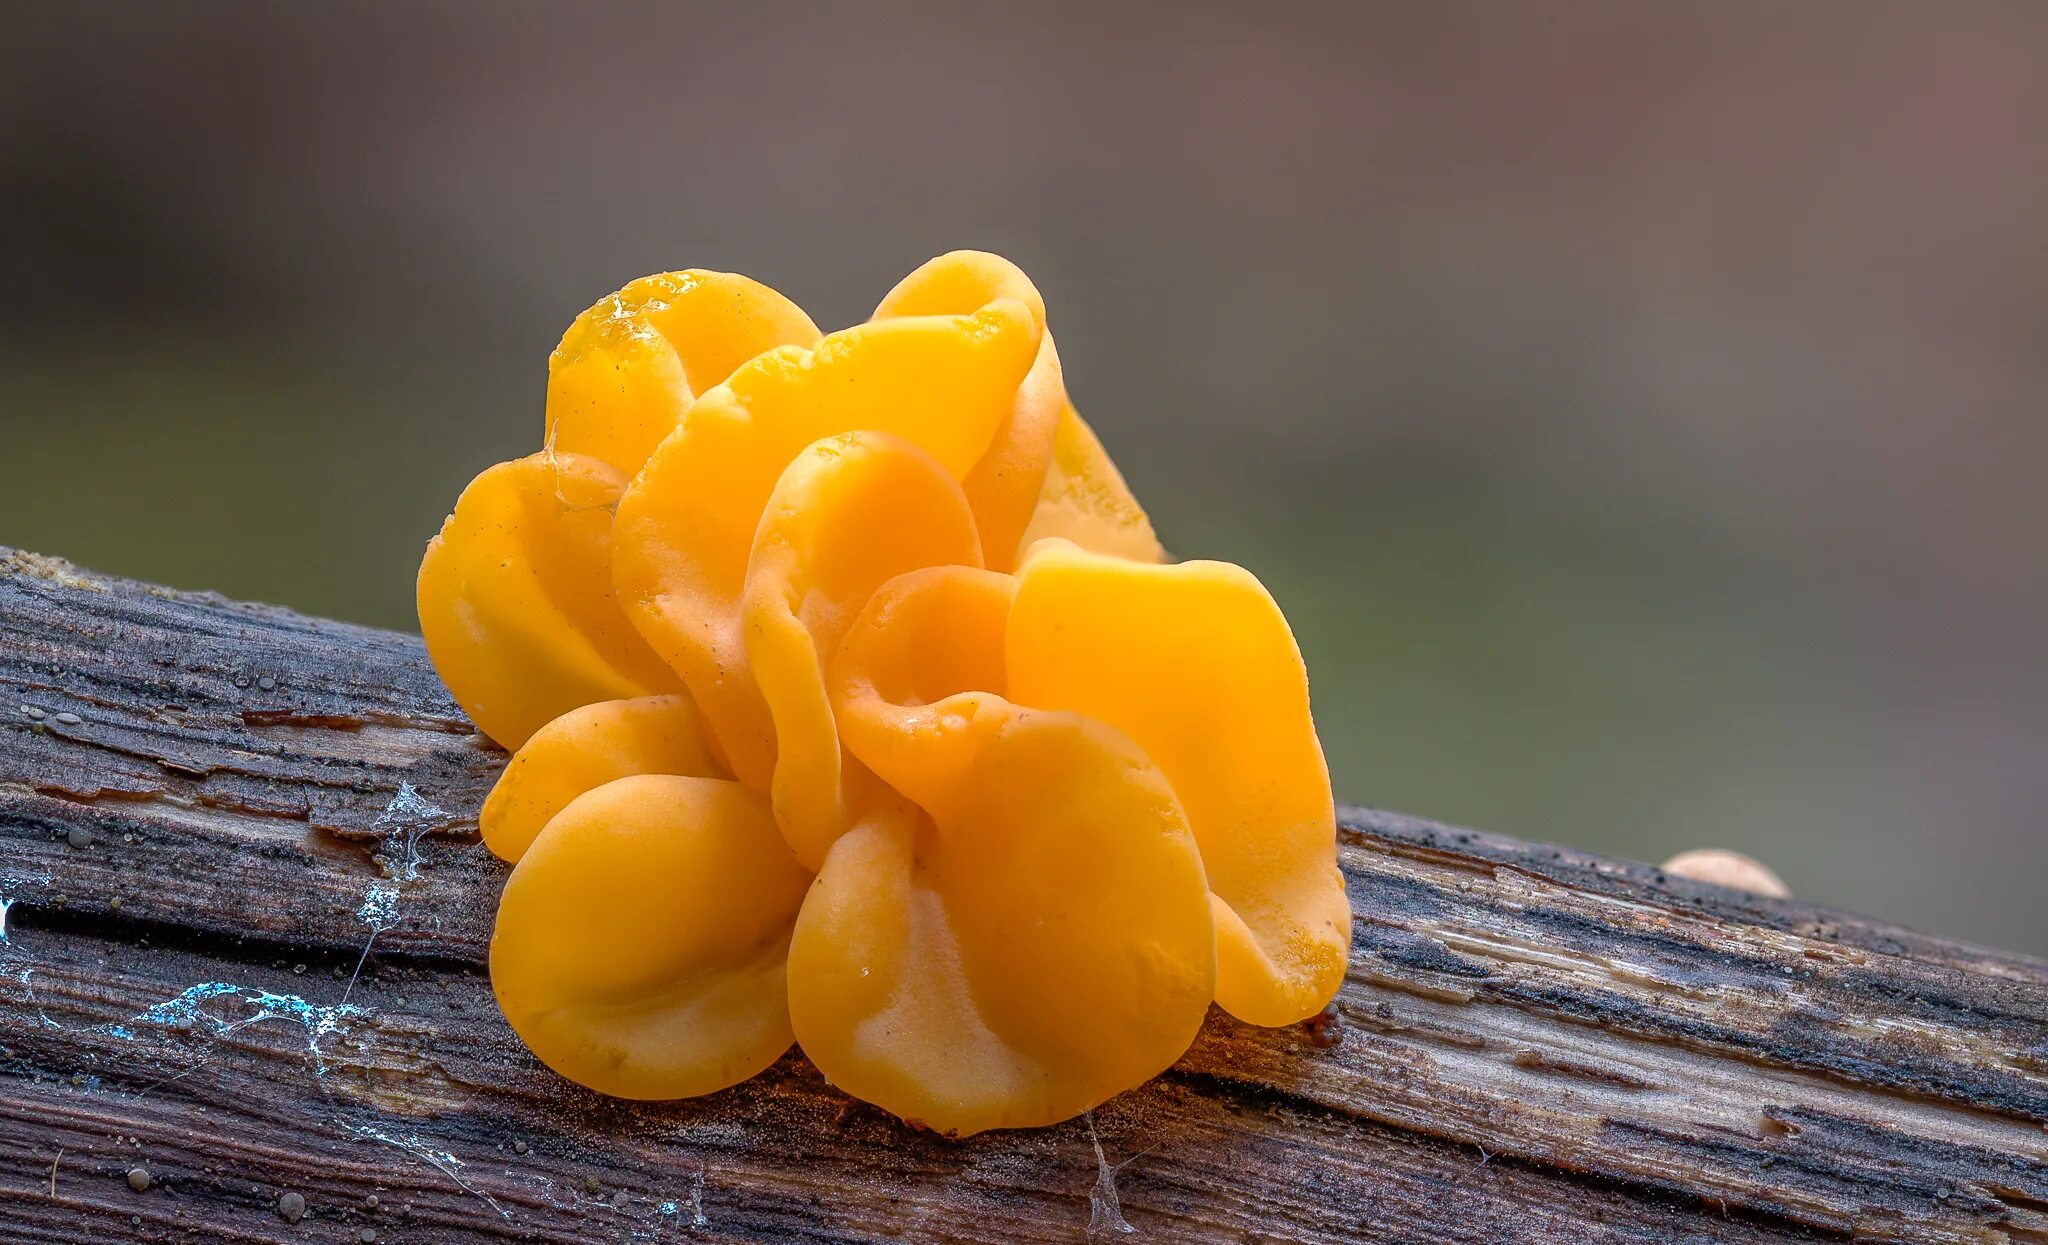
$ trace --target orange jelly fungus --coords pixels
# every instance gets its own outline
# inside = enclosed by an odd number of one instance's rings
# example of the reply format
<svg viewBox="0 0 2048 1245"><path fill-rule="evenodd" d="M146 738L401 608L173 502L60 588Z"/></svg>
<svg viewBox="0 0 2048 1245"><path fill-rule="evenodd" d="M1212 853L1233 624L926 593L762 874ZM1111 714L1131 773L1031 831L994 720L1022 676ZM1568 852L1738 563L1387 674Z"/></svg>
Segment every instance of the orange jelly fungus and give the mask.
<svg viewBox="0 0 2048 1245"><path fill-rule="evenodd" d="M437 671L483 732L516 751L479 818L487 846L514 865L499 907L490 972L503 1013L533 1052L562 1075L612 1096L652 1099L704 1094L753 1076L797 1043L833 1084L905 1118L952 1134L1060 1122L1160 1073L1186 1051L1212 1002L1252 1024L1287 1025L1322 1010L1344 976L1351 919L1336 861L1334 809L1300 655L1282 613L1255 577L1228 563L1167 561L1140 505L1068 398L1040 294L1018 269L994 255L956 251L913 271L863 324L825 336L786 298L742 276L688 270L638 280L578 317L551 358L543 451L480 474L428 548L417 583L422 630Z"/></svg>

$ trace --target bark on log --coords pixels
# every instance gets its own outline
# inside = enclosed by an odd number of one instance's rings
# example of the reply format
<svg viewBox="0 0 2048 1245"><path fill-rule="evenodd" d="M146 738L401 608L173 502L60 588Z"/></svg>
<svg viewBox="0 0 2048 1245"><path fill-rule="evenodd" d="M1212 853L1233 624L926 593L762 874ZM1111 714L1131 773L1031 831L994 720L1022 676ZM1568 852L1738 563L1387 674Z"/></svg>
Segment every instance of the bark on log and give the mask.
<svg viewBox="0 0 2048 1245"><path fill-rule="evenodd" d="M1575 1242L1869 1240L1945 1243L2048 1242L2048 963L1932 939L1853 916L1672 879L1648 868L1362 809L1343 811L1343 855L1357 931L1347 985L1324 1020L1282 1031L1247 1028L1215 1013L1188 1057L1158 1080L1065 1127L954 1141L910 1130L836 1092L795 1052L753 1082L701 1100L655 1105L606 1101L555 1078L521 1049L494 1009L483 964L502 867L475 841L474 814L504 755L476 736L430 671L417 638L111 579L0 549L0 901L10 905L0 946L0 1241L113 1241L1073 1241L1135 1232L1150 1241Z"/></svg>

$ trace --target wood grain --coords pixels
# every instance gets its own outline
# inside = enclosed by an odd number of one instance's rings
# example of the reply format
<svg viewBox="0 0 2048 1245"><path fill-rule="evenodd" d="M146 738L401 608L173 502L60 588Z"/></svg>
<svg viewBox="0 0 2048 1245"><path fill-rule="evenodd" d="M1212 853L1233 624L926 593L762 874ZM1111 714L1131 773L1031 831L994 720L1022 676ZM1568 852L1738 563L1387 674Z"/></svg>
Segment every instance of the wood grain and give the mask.
<svg viewBox="0 0 2048 1245"><path fill-rule="evenodd" d="M1192 1052L1164 1077L1065 1127L953 1141L910 1129L832 1090L797 1053L735 1090L678 1104L602 1100L554 1077L523 1051L495 1011L483 967L501 867L474 839L474 813L505 757L474 734L432 674L416 638L96 576L46 558L0 550L0 900L11 904L0 949L0 1241L152 1241L686 1241L690 1240L1046 1242L1120 1238L1164 1241L1579 1242L1866 1240L1945 1243L2048 1242L2048 963L1930 938L1852 916L1688 882L1642 867L1362 809L1345 809L1342 855L1357 931L1348 979L1332 1012L1311 1025L1260 1031L1214 1013ZM285 1194L305 1199L298 1223L279 1212Z"/></svg>

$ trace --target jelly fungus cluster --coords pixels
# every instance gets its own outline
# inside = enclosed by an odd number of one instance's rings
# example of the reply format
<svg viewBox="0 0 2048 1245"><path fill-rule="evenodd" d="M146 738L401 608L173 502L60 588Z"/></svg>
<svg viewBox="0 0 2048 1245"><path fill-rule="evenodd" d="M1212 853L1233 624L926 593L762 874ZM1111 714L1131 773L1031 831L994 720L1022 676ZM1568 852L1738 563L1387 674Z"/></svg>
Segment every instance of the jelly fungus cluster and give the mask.
<svg viewBox="0 0 2048 1245"><path fill-rule="evenodd" d="M1343 975L1351 920L1335 858L1333 802L1298 650L1283 615L1255 577L1229 563L1167 561L1144 513L1068 397L1039 292L1016 267L993 255L960 251L926 263L891 291L868 322L827 336L777 292L739 275L690 270L636 280L578 317L550 359L543 451L479 474L428 548L417 579L420 622L434 666L480 730L515 753L480 815L485 843L513 865L497 914L490 973L504 1016L538 1057L567 1078L612 1096L663 1099L710 1093L759 1073L796 1043L834 1085L902 1117L954 1135L1066 1120L1163 1071L1185 1052L1213 1002L1248 1023L1286 1025L1322 1010Z"/></svg>

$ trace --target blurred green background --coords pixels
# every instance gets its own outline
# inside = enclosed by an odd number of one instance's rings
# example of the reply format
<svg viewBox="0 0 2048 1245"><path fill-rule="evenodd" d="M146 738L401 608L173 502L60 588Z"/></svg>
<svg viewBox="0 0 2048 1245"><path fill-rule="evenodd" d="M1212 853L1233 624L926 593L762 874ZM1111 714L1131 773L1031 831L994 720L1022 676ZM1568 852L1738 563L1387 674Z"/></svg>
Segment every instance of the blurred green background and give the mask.
<svg viewBox="0 0 2048 1245"><path fill-rule="evenodd" d="M898 276L939 250L980 245L1017 259L1045 290L1072 389L1178 553L1242 560L1268 581L1298 628L1340 797L1642 859L1724 844L1771 862L1801 895L2024 951L2048 951L2042 863L2048 721L2048 5L1197 5L1132 3L1021 6L30 5L11 14L0 58L0 539L108 570L407 629L417 553L470 475L538 443L546 352L573 313L634 275L687 265L741 270L779 287L829 328L859 320Z"/></svg>

